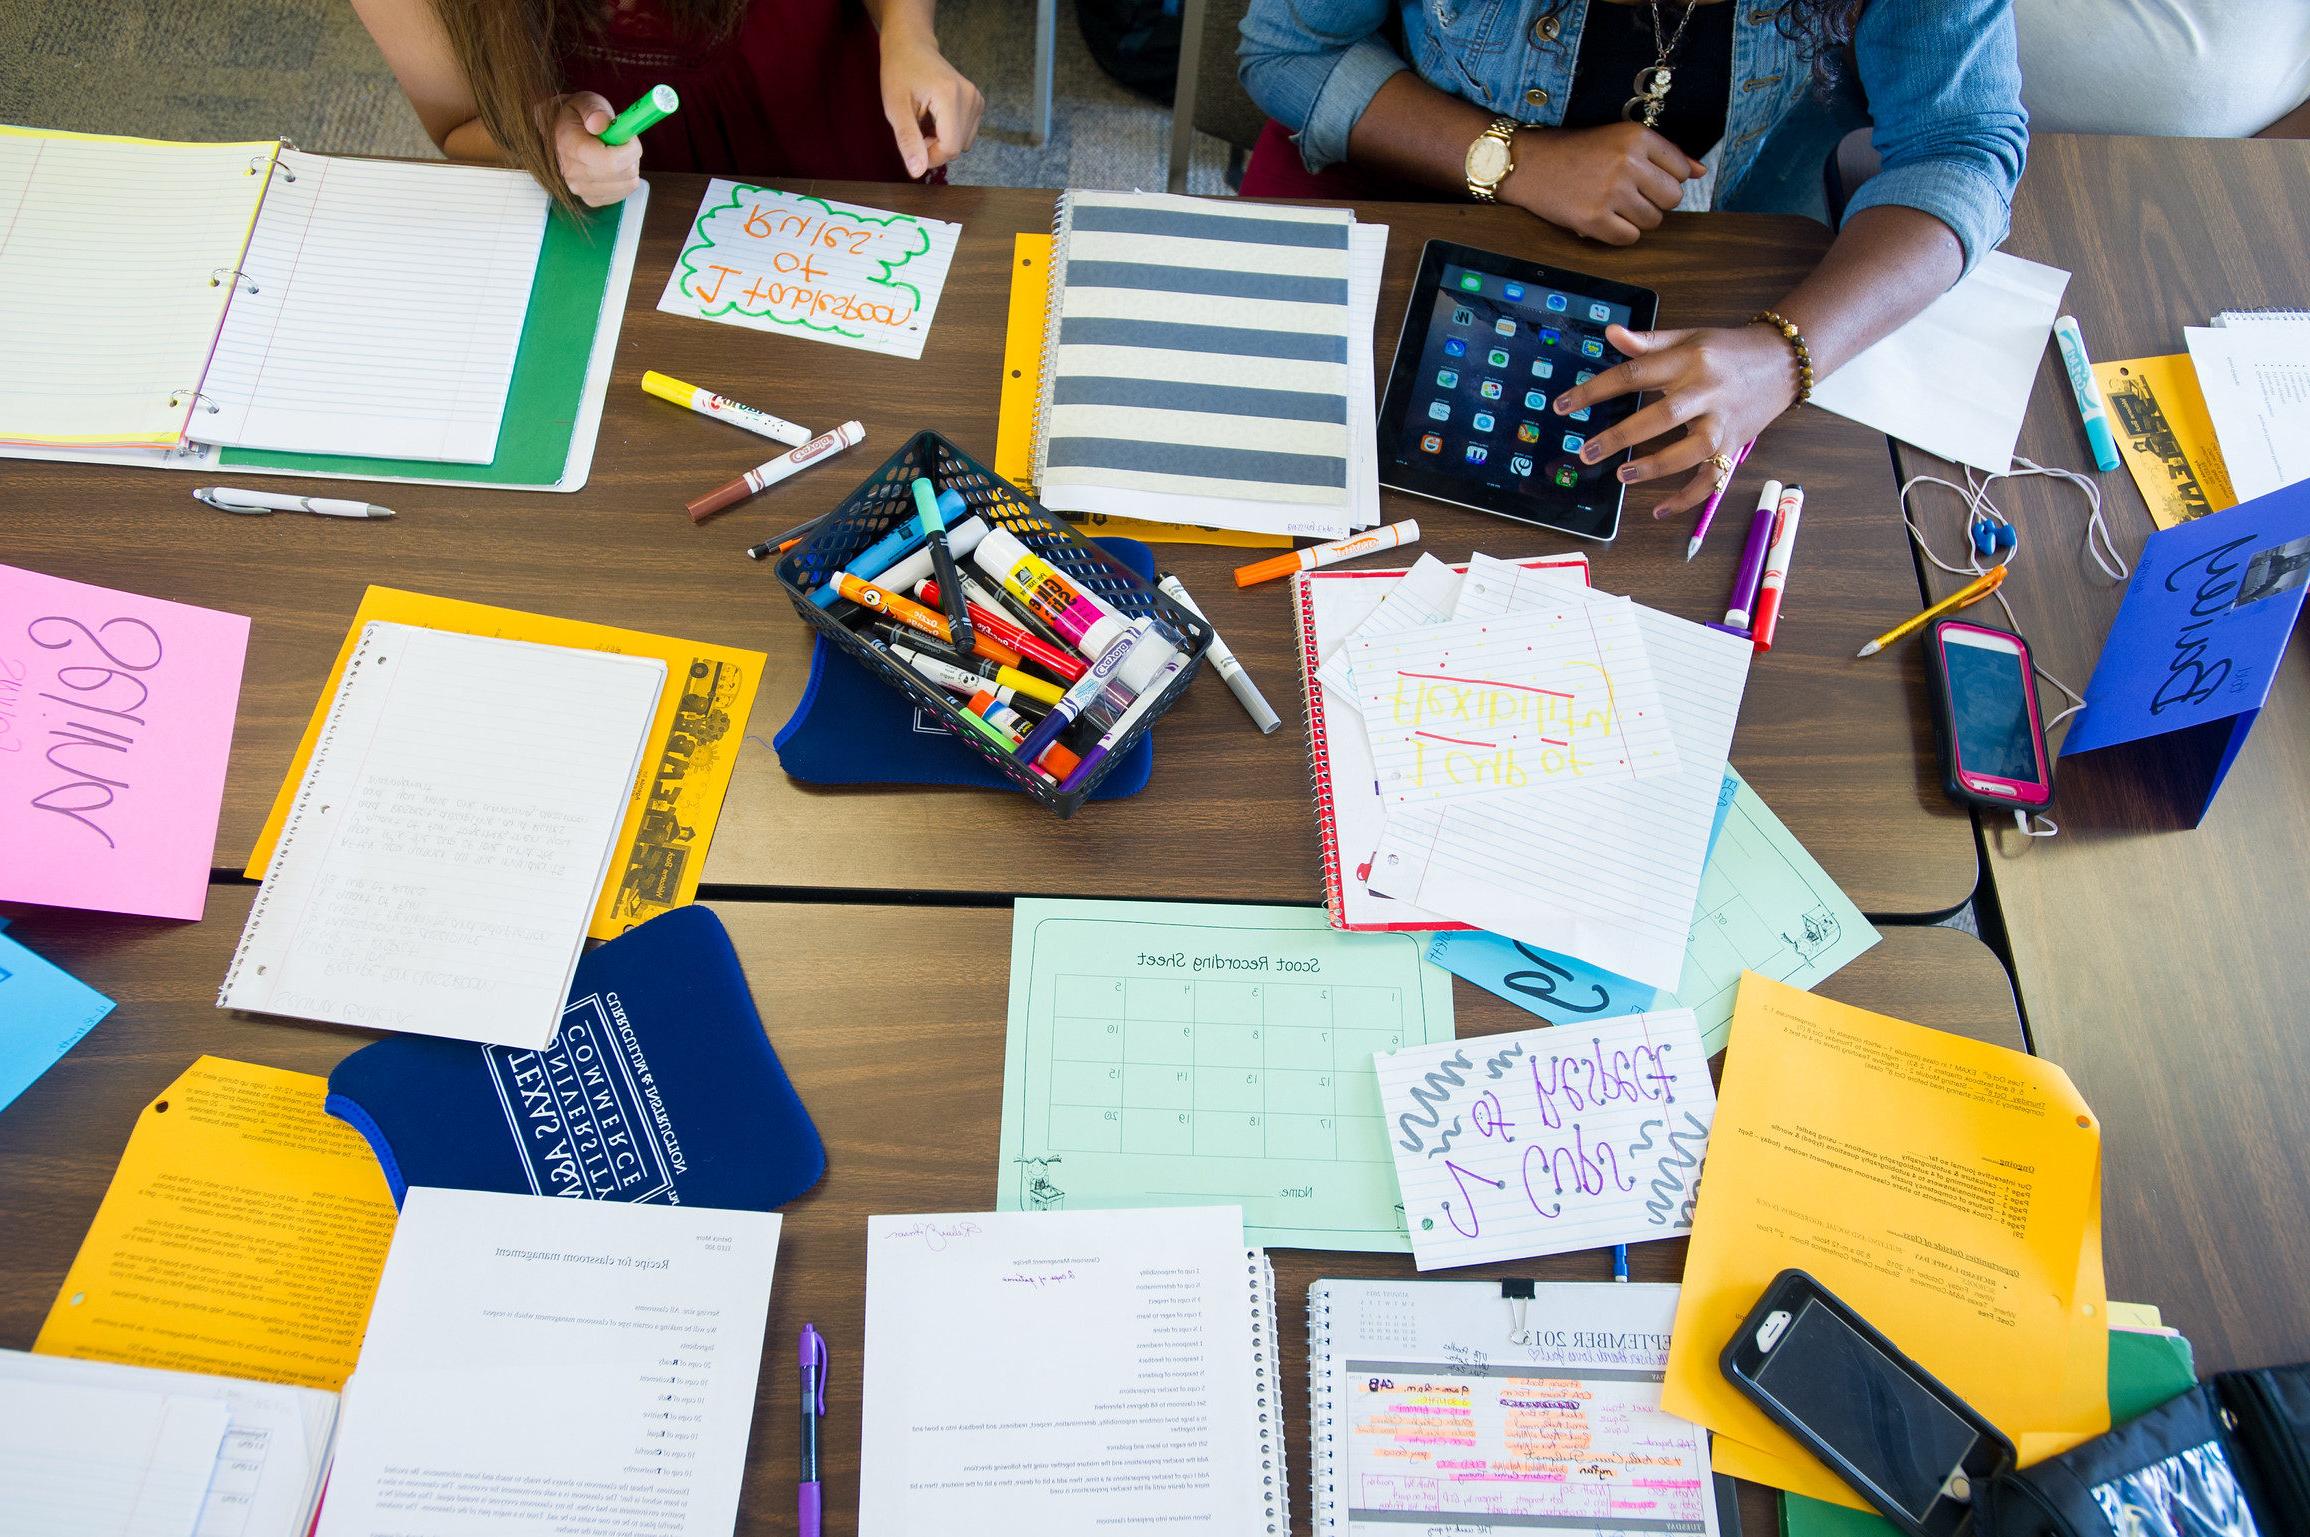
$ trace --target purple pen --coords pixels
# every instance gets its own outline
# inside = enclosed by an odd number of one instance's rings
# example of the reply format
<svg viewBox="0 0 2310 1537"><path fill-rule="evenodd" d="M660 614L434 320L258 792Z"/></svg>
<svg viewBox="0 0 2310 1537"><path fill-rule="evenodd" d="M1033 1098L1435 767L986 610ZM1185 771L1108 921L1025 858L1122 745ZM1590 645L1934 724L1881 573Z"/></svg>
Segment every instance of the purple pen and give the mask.
<svg viewBox="0 0 2310 1537"><path fill-rule="evenodd" d="M1694 529L1688 541L1686 560L1691 561L1698 553L1713 522L1714 517L1734 476L1756 445L1753 438L1743 444L1733 459L1732 468L1725 472L1721 483L1712 493L1702 507Z"/></svg>
<svg viewBox="0 0 2310 1537"><path fill-rule="evenodd" d="M1723 621L1711 627L1745 636L1749 634L1752 612L1762 578L1765 559L1771 542L1782 485L1776 480L1769 480L1763 485Z"/></svg>
<svg viewBox="0 0 2310 1537"><path fill-rule="evenodd" d="M800 1537L820 1537L822 1517L822 1486L820 1476L820 1422L826 1411L827 1345L812 1324L804 1323L798 1340L802 1387L801 1469L798 1490L798 1516Z"/></svg>

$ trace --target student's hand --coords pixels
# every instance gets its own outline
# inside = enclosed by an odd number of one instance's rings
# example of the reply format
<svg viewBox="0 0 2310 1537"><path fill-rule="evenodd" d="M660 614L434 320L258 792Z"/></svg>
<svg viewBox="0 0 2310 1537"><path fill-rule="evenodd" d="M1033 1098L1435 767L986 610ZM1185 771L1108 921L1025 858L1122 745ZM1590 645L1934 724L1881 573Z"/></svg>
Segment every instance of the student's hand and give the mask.
<svg viewBox="0 0 2310 1537"><path fill-rule="evenodd" d="M887 24L881 40L881 85L884 109L909 175L917 179L957 158L973 143L984 109L983 93L948 62L929 31L898 27L894 19Z"/></svg>
<svg viewBox="0 0 2310 1537"><path fill-rule="evenodd" d="M1696 507L1712 493L1721 473L1709 458L1719 452L1730 458L1796 401L1797 377L1792 350L1782 336L1764 326L1635 332L1614 324L1606 329L1606 340L1630 360L1557 395L1552 408L1559 414L1644 390L1658 397L1619 423L1590 437L1579 452L1584 463L1596 463L1682 426L1684 433L1656 451L1623 465L1617 474L1623 483L1640 483L1689 473L1689 479L1653 508L1656 519Z"/></svg>
<svg viewBox="0 0 2310 1537"><path fill-rule="evenodd" d="M1639 124L1623 122L1589 129L1531 129L1517 135L1514 170L1499 191L1502 200L1573 232L1611 245L1628 246L1659 224L1680 199L1684 182L1706 171L1666 137Z"/></svg>
<svg viewBox="0 0 2310 1537"><path fill-rule="evenodd" d="M642 148L638 139L616 147L601 142L597 135L615 118L616 108L598 93L580 92L563 95L549 104L553 127L552 138L558 164L574 195L590 206L602 206L622 200L638 186Z"/></svg>

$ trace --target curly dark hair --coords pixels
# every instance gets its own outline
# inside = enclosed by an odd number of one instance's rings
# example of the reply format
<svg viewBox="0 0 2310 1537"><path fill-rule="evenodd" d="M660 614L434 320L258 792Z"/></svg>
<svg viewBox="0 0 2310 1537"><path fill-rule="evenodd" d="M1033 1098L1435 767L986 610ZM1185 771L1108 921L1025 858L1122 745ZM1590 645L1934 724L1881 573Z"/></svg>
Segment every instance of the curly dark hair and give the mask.
<svg viewBox="0 0 2310 1537"><path fill-rule="evenodd" d="M1777 24L1782 33L1798 45L1811 61L1817 83L1824 85L1835 82L1849 56L1860 15L1867 0L1782 0L1777 15Z"/></svg>

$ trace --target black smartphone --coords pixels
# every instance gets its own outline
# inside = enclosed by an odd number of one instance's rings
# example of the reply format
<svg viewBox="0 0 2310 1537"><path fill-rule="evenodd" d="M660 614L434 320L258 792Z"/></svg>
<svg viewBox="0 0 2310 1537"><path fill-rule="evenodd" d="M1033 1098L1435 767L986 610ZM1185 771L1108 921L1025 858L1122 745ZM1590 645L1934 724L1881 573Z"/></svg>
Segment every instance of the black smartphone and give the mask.
<svg viewBox="0 0 2310 1537"><path fill-rule="evenodd" d="M2016 1463L2013 1444L1994 1426L1812 1277L1793 1267L1778 1274L1720 1355L1721 1370L1732 1383L1907 1537L1956 1537L1969 1529L1976 1493Z"/></svg>
<svg viewBox="0 0 2310 1537"><path fill-rule="evenodd" d="M2052 771L2034 683L2033 661L2026 641L2010 632L1961 620L1943 619L1930 626L1926 650L1935 710L1936 734L1943 762L1945 791L1962 803L2035 812L2049 806L2053 797Z"/></svg>

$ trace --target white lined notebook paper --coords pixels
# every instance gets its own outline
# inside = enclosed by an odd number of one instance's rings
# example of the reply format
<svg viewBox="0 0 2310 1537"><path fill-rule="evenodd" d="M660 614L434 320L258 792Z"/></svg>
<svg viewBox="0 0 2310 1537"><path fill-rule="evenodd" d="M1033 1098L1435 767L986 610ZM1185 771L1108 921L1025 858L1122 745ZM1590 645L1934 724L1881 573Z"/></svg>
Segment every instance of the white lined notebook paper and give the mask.
<svg viewBox="0 0 2310 1537"><path fill-rule="evenodd" d="M0 1380L0 1537L50 1537L70 1533L104 1534L108 1537L190 1537L199 1521L230 1419L221 1401L152 1391L11 1377Z"/></svg>
<svg viewBox="0 0 2310 1537"><path fill-rule="evenodd" d="M598 891L612 857L666 674L663 661L373 622L348 663L219 997L219 1006L538 1049L553 1040Z"/></svg>
<svg viewBox="0 0 2310 1537"><path fill-rule="evenodd" d="M188 434L198 441L248 448L485 463L494 457L543 237L550 199L528 174L508 169L321 157L286 149L242 266L246 280L225 321L204 389L216 410L196 414Z"/></svg>
<svg viewBox="0 0 2310 1537"><path fill-rule="evenodd" d="M186 144L47 132L0 126L0 352L11 365L0 372L0 440L23 443L172 446L180 440L202 382L266 186L276 142Z"/></svg>
<svg viewBox="0 0 2310 1537"><path fill-rule="evenodd" d="M1641 606L1635 611L1679 757L1676 772L1641 781L1577 786L1390 810L1369 877L1370 889L1448 918L1562 953L1659 989L1677 987L1716 806L1753 648L1745 639Z"/></svg>

